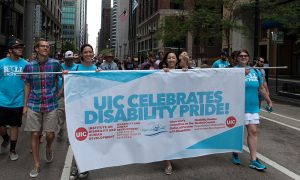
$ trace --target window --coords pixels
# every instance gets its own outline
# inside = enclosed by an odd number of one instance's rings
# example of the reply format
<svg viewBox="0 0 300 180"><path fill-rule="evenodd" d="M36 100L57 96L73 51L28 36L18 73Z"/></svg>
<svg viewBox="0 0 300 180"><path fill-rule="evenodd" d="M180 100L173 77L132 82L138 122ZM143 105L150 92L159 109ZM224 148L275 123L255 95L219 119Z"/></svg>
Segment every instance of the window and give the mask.
<svg viewBox="0 0 300 180"><path fill-rule="evenodd" d="M170 9L184 9L184 0L171 0L170 3Z"/></svg>

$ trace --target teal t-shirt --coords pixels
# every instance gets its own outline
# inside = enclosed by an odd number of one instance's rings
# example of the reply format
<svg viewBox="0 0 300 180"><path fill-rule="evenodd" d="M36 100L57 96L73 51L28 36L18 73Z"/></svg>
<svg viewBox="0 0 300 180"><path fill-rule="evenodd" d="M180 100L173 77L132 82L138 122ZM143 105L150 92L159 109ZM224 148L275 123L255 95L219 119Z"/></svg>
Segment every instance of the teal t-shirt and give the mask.
<svg viewBox="0 0 300 180"><path fill-rule="evenodd" d="M220 59L216 61L215 61L212 66L212 68L225 68L229 66L231 64L227 61L224 61Z"/></svg>
<svg viewBox="0 0 300 180"><path fill-rule="evenodd" d="M77 67L73 67L75 68L71 70L74 71L93 71L97 69L97 67L93 64L90 66L85 66L81 64L78 64L78 69Z"/></svg>
<svg viewBox="0 0 300 180"><path fill-rule="evenodd" d="M0 61L0 105L1 107L14 108L22 107L23 105L24 89L24 82L21 78L21 76L18 76L14 73L22 73L24 69L25 66L28 62L22 58L20 58L17 60L13 60L8 57L1 60Z"/></svg>
<svg viewBox="0 0 300 180"><path fill-rule="evenodd" d="M72 69L77 69L75 68L79 65L74 63L73 63L71 67L66 66L65 63L62 63L61 66L63 70L72 71ZM58 85L59 91L61 89L62 83L62 78L60 75L58 81Z"/></svg>
<svg viewBox="0 0 300 180"><path fill-rule="evenodd" d="M250 72L245 77L245 113L256 113L260 112L259 107L259 102L258 93L259 87L262 83L263 85L263 78L261 73L259 70L251 69L250 68ZM238 67L237 65L236 67Z"/></svg>
<svg viewBox="0 0 300 180"><path fill-rule="evenodd" d="M61 65L63 69L63 70L67 70L70 71L78 66L78 64L73 63L71 67L66 66L65 63L62 63Z"/></svg>

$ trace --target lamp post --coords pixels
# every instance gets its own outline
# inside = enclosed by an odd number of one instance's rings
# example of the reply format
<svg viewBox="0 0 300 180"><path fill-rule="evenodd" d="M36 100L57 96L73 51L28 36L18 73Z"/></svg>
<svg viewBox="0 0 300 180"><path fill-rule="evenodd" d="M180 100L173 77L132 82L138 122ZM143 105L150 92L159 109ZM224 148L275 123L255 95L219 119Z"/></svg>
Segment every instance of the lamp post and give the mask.
<svg viewBox="0 0 300 180"><path fill-rule="evenodd" d="M64 41L63 36L63 35L60 36L61 42L61 54L63 54L63 47L64 49L63 45L64 46L63 42L64 44L63 39Z"/></svg>
<svg viewBox="0 0 300 180"><path fill-rule="evenodd" d="M157 30L153 27L149 27L148 30L149 30L150 38L150 49L152 52L153 48L153 35L155 32Z"/></svg>
<svg viewBox="0 0 300 180"><path fill-rule="evenodd" d="M47 25L46 20L43 25L43 29L45 32L45 38L47 42L48 38L48 30L49 32L51 25L49 20L49 22Z"/></svg>
<svg viewBox="0 0 300 180"><path fill-rule="evenodd" d="M124 55L123 59L126 59L126 55L127 55L126 51L127 43L123 43L124 49Z"/></svg>
<svg viewBox="0 0 300 180"><path fill-rule="evenodd" d="M140 60L141 62L140 53L140 42L139 42L141 38L141 36L138 32L136 35L137 41L137 49L138 51L137 52L139 64L141 63Z"/></svg>
<svg viewBox="0 0 300 180"><path fill-rule="evenodd" d="M123 45L119 45L119 56L121 59L122 46Z"/></svg>
<svg viewBox="0 0 300 180"><path fill-rule="evenodd" d="M59 31L58 29L54 30L54 33L53 31L55 40L54 43L54 55L56 55L57 51L56 53L57 49L57 43L56 45L57 36L59 35Z"/></svg>

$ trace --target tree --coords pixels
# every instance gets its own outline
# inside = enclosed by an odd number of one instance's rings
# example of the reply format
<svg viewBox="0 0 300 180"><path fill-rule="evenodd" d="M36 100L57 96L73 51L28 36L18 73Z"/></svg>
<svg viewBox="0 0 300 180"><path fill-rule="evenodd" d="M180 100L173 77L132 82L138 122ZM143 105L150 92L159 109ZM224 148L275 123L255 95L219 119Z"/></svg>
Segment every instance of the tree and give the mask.
<svg viewBox="0 0 300 180"><path fill-rule="evenodd" d="M74 52L76 50L75 46L76 45L72 42L67 41L63 43L62 52L65 52L69 50Z"/></svg>
<svg viewBox="0 0 300 180"><path fill-rule="evenodd" d="M263 20L267 21L271 21L279 24L278 28L284 31L289 35L295 37L295 43L298 44L300 43L300 1L298 0L287 0L283 1L275 0L263 0L259 3L261 3L261 12Z"/></svg>

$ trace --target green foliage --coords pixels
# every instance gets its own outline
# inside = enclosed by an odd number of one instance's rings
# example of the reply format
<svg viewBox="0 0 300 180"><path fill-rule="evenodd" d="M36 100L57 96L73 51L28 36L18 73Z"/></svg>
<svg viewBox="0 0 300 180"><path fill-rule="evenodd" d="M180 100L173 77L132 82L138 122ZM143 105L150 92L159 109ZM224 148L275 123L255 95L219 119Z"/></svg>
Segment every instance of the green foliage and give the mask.
<svg viewBox="0 0 300 180"><path fill-rule="evenodd" d="M63 52L65 52L69 50L75 52L76 51L75 44L73 42L65 41L67 42L63 42L62 51Z"/></svg>
<svg viewBox="0 0 300 180"><path fill-rule="evenodd" d="M286 3L282 3L282 1L276 0L262 0L261 5L261 13L264 20L268 20L272 21L277 22L280 24L280 29L286 32L288 34L286 35L294 36L296 40L295 43L300 43L300 2L299 0L289 1Z"/></svg>

